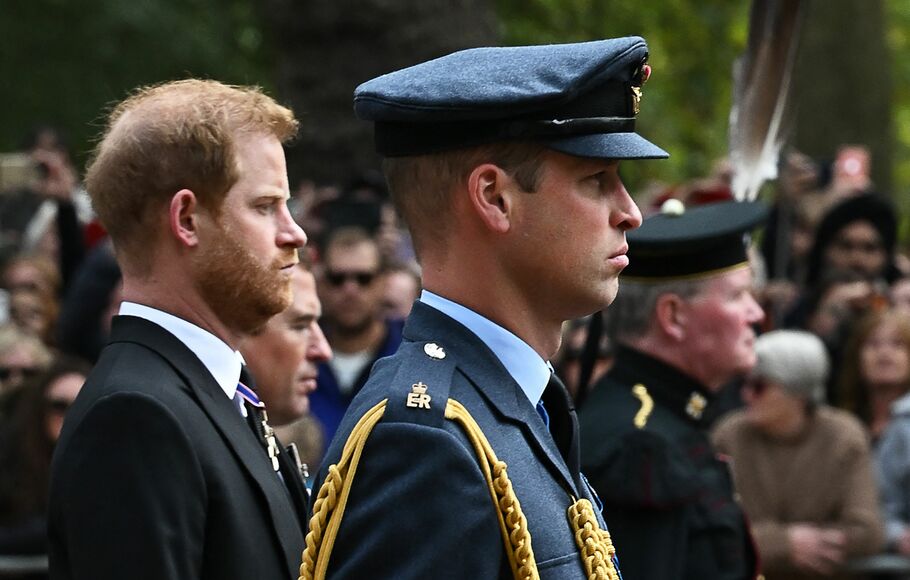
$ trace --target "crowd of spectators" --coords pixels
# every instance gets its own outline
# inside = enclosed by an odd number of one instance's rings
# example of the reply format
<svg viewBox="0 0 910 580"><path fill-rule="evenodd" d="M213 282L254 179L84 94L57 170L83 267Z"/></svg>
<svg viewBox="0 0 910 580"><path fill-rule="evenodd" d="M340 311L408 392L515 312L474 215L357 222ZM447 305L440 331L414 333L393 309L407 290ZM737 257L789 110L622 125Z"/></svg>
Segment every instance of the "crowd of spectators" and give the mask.
<svg viewBox="0 0 910 580"><path fill-rule="evenodd" d="M752 375L728 387L724 397L733 413L719 421L714 440L732 459L744 505L757 533L759 550L771 566L789 573L830 574L848 557L890 550L910 557L910 259L898 248L900 217L888 196L875 191L866 171L869 161L862 149L845 147L833 164L820 163L793 151L784 158L757 264L756 292L767 314L758 343L759 363ZM13 184L0 170L0 295L0 503L0 554L42 552L47 467L64 414L102 348L120 300L120 277L111 246L93 217L64 139L55 130L41 126L22 146L32 169ZM404 320L420 291L420 272L405 228L399 223L381 176L368 172L339 187L296 186L289 206L309 237L307 251L323 309L322 328L335 356L319 363L318 390L310 396L310 413L283 429L301 444L303 458L315 469L342 414L376 359L396 351ZM588 319L567 322L562 346L553 364L578 399L612 363L611 337L602 335L586 348L590 323ZM691 205L729 198L729 174L722 166L713 177L637 199L646 215L671 196Z"/></svg>

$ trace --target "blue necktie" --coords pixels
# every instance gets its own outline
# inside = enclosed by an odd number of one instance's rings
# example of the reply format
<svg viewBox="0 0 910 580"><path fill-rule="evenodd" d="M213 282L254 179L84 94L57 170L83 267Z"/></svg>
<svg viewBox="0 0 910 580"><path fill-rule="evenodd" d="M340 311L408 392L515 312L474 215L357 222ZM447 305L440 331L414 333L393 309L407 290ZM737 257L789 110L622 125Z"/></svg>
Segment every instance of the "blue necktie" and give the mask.
<svg viewBox="0 0 910 580"><path fill-rule="evenodd" d="M538 413L541 417L544 423L549 431L549 426L550 422L548 414L542 400L541 400L536 404L536 409Z"/></svg>

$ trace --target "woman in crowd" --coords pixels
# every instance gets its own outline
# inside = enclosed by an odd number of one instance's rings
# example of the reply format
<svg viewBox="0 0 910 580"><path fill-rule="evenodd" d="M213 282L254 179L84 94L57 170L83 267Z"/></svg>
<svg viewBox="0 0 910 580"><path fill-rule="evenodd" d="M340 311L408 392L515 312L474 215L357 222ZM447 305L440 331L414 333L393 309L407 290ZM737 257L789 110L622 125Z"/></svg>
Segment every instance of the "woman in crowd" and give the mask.
<svg viewBox="0 0 910 580"><path fill-rule="evenodd" d="M51 351L36 337L26 333L13 323L0 326L0 393L12 391L22 384L24 380L36 374L49 365L52 359ZM2 416L2 405L0 405L0 416Z"/></svg>
<svg viewBox="0 0 910 580"><path fill-rule="evenodd" d="M904 276L892 283L889 295L892 306L896 309L910 314L910 276Z"/></svg>
<svg viewBox="0 0 910 580"><path fill-rule="evenodd" d="M822 404L829 365L824 344L811 333L779 329L763 335L756 340L757 363L744 388L745 409L732 413L719 424L713 436L719 451L731 456L733 475L756 540L766 577L770 580L797 579L822 576L839 578L848 559L877 553L882 546L882 526L867 436L861 424L851 414Z"/></svg>
<svg viewBox="0 0 910 580"><path fill-rule="evenodd" d="M885 308L888 303L887 286L900 275L894 260L897 234L897 214L892 203L884 196L873 193L865 193L847 198L830 209L819 223L807 263L807 280L801 297L785 322L787 327L809 330L824 340L831 356L833 371L828 387L827 401L838 406L842 405L833 382L840 374L839 366L847 338L853 330L857 321L868 312Z"/></svg>
<svg viewBox="0 0 910 580"><path fill-rule="evenodd" d="M886 528L886 537L889 549L910 557L910 313L896 311L868 320L862 351L863 376L868 388L868 409L871 413L873 425L885 424L876 452L879 488Z"/></svg>
<svg viewBox="0 0 910 580"><path fill-rule="evenodd" d="M65 413L80 391L90 369L88 364L78 359L60 357L47 370L23 384L10 406L8 418L0 425L0 487L0 554L42 554L46 552L46 506L51 457L62 427Z"/></svg>
<svg viewBox="0 0 910 580"><path fill-rule="evenodd" d="M866 425L874 443L878 441L891 419L891 405L910 389L910 314L891 309L871 312L859 321L846 346L840 374L837 380L837 392L841 407L856 414Z"/></svg>

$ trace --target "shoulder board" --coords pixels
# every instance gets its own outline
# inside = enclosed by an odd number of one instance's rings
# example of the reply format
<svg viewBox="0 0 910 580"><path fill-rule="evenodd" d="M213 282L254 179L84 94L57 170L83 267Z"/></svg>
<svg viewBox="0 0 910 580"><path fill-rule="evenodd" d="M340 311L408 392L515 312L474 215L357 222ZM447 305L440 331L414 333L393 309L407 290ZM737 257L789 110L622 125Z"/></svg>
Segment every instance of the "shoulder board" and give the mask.
<svg viewBox="0 0 910 580"><path fill-rule="evenodd" d="M421 424L432 426L441 426L445 419L445 411L455 367L454 357L449 355L441 344L434 342L404 342L394 356L401 361L386 390L388 400L382 422L403 422Z"/></svg>

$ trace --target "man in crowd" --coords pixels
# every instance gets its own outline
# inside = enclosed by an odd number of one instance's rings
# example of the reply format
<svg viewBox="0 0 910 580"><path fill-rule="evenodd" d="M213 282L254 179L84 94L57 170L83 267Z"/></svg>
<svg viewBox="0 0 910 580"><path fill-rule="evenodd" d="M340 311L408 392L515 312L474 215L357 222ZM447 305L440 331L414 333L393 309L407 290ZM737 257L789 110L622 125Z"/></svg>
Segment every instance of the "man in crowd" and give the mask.
<svg viewBox="0 0 910 580"><path fill-rule="evenodd" d="M354 112L375 124L377 149L387 157L385 169L396 205L409 226L423 273L424 289L408 318L402 344L395 355L378 362L344 417L318 477L310 546L304 555L303 576L335 578L559 578L618 577L613 549L594 498L579 471L577 421L562 383L552 375L547 360L558 350L562 322L605 308L616 294L619 272L627 265L625 233L639 225L642 217L619 177L619 160L667 157L665 152L633 132L643 84L650 72L645 41L635 37L578 44L478 49L459 52L377 78L357 88ZM343 514L333 510L338 489L343 491Z"/></svg>
<svg viewBox="0 0 910 580"><path fill-rule="evenodd" d="M300 474L260 419L262 405L253 392L241 383L240 343L291 303L291 279L306 237L287 211L289 191L282 143L296 133L294 114L254 88L230 87L214 81L184 80L139 90L114 109L87 173L87 187L98 216L110 234L123 276L123 303L112 323L110 339L67 418L53 461L49 507L50 578L59 579L288 579L296 577L303 541L300 487L291 484Z"/></svg>
<svg viewBox="0 0 910 580"><path fill-rule="evenodd" d="M311 397L311 410L323 427L326 443L331 439L352 399L365 383L374 362L395 352L401 341L403 321L386 319L383 309L384 290L383 265L378 243L362 229L350 227L339 229L330 236L324 251L324 267L321 279L320 294L325 310L323 322L327 338L335 355L332 359L319 365L318 389Z"/></svg>
<svg viewBox="0 0 910 580"><path fill-rule="evenodd" d="M332 352L318 322L322 313L313 274L307 269L300 267L294 271L292 283L293 301L288 309L273 318L259 331L245 341L240 350L255 381L258 394L268 410L268 420L285 444L296 447L290 454L300 463L301 475L309 476L309 466L321 456L325 444L316 420L309 413L309 397L317 389L318 366L332 358Z"/></svg>
<svg viewBox="0 0 910 580"><path fill-rule="evenodd" d="M604 502L604 512L622 556L623 571L627 578L728 580L756 577L756 558L744 515L734 498L728 467L713 451L706 431L712 397L732 380L749 372L755 362L753 326L763 319L763 312L752 296L752 276L743 236L764 219L765 209L758 203L722 202L679 213L675 210L650 217L629 239L629 266L622 275L622 288L606 319L610 333L619 346L614 367L596 386L580 413L582 466Z"/></svg>
<svg viewBox="0 0 910 580"><path fill-rule="evenodd" d="M416 267L406 263L398 263L387 267L385 274L385 292L383 300L383 309L386 317L393 319L406 319L409 314L414 302L418 299L421 288L421 279Z"/></svg>
<svg viewBox="0 0 910 580"><path fill-rule="evenodd" d="M314 276L309 270L299 267L293 271L292 284L293 301L285 311L274 317L261 329L243 343L240 350L256 383L258 394L266 405L270 424L274 426L283 426L295 421L308 412L310 395L317 389L318 365L329 361L333 353L318 323L322 313L321 305L317 294Z"/></svg>

